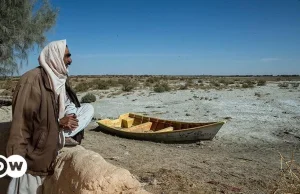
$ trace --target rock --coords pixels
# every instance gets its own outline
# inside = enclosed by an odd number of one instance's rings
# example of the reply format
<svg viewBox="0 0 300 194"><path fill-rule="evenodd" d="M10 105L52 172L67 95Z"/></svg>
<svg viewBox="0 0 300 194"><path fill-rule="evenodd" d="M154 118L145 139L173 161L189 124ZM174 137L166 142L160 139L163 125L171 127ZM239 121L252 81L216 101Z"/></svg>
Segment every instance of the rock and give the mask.
<svg viewBox="0 0 300 194"><path fill-rule="evenodd" d="M63 148L55 161L55 170L53 175L46 178L44 185L44 194L71 193L78 194L111 193L148 193L142 187L139 181L127 170L113 165L105 161L98 153L85 149L81 146L78 146L70 148Z"/></svg>
<svg viewBox="0 0 300 194"><path fill-rule="evenodd" d="M204 142L200 141L196 142L196 145L204 145Z"/></svg>
<svg viewBox="0 0 300 194"><path fill-rule="evenodd" d="M191 114L187 113L186 112L186 116L191 116Z"/></svg>
<svg viewBox="0 0 300 194"><path fill-rule="evenodd" d="M157 184L157 180L155 178L148 184L156 186Z"/></svg>
<svg viewBox="0 0 300 194"><path fill-rule="evenodd" d="M261 94L259 92L255 92L255 96L261 97Z"/></svg>

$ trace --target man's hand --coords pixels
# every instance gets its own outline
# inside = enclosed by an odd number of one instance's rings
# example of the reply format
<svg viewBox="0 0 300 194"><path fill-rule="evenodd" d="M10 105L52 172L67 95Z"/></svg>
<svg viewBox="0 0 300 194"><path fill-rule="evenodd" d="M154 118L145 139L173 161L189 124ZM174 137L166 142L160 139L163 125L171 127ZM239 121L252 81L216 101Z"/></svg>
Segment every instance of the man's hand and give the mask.
<svg viewBox="0 0 300 194"><path fill-rule="evenodd" d="M59 124L62 129L69 130L73 130L77 128L78 126L78 120L76 115L75 114L71 114L69 115L68 115L64 117L59 120Z"/></svg>

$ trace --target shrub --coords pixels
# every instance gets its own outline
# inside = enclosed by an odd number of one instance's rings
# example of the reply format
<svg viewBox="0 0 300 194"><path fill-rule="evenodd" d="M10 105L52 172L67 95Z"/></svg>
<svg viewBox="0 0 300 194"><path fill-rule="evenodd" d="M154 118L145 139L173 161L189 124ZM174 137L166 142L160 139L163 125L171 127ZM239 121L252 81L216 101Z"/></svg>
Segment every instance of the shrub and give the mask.
<svg viewBox="0 0 300 194"><path fill-rule="evenodd" d="M258 86L265 86L266 84L266 80L258 80L257 85Z"/></svg>
<svg viewBox="0 0 300 194"><path fill-rule="evenodd" d="M10 90L7 89L5 90L0 94L3 96L12 96L13 94L14 93Z"/></svg>
<svg viewBox="0 0 300 194"><path fill-rule="evenodd" d="M193 84L193 80L192 79L188 79L186 83L188 86L192 86Z"/></svg>
<svg viewBox="0 0 300 194"><path fill-rule="evenodd" d="M109 86L112 87L117 87L118 85L118 81L109 79L109 80L106 81L106 83L108 86L109 88Z"/></svg>
<svg viewBox="0 0 300 194"><path fill-rule="evenodd" d="M82 82L78 84L77 84L74 89L76 92L84 92L88 90L89 88L89 84Z"/></svg>
<svg viewBox="0 0 300 194"><path fill-rule="evenodd" d="M251 85L246 84L248 83L243 83L242 86L242 88L250 88L251 86ZM253 87L253 84L252 86Z"/></svg>
<svg viewBox="0 0 300 194"><path fill-rule="evenodd" d="M235 84L234 80L229 80L228 82L229 86L231 84Z"/></svg>
<svg viewBox="0 0 300 194"><path fill-rule="evenodd" d="M98 79L99 80L95 80L91 83L93 83L93 87L96 89L103 90L109 89L109 83L106 81Z"/></svg>
<svg viewBox="0 0 300 194"><path fill-rule="evenodd" d="M253 88L254 87L254 83L256 83L251 80L246 80L243 84L242 82L242 87L245 88Z"/></svg>
<svg viewBox="0 0 300 194"><path fill-rule="evenodd" d="M159 80L159 77L151 77L146 80L146 82L150 83L154 83L159 82L160 78Z"/></svg>
<svg viewBox="0 0 300 194"><path fill-rule="evenodd" d="M210 84L215 87L219 87L220 85L220 83L215 81L210 81Z"/></svg>
<svg viewBox="0 0 300 194"><path fill-rule="evenodd" d="M189 88L189 86L186 82L185 84L180 86L179 89L180 90L185 90Z"/></svg>
<svg viewBox="0 0 300 194"><path fill-rule="evenodd" d="M224 78L223 78L219 80L219 82L225 84L223 85L227 85L227 80Z"/></svg>
<svg viewBox="0 0 300 194"><path fill-rule="evenodd" d="M131 82L128 78L126 81L125 79L122 83L122 90L127 92L131 91L136 87L136 83L132 81Z"/></svg>
<svg viewBox="0 0 300 194"><path fill-rule="evenodd" d="M154 92L161 93L166 91L170 91L171 88L169 86L167 82L162 82L164 83L157 83L154 87Z"/></svg>
<svg viewBox="0 0 300 194"><path fill-rule="evenodd" d="M149 82L145 82L144 85L144 87L150 87L151 85L151 83Z"/></svg>
<svg viewBox="0 0 300 194"><path fill-rule="evenodd" d="M15 88L16 84L16 83L13 82L12 79L8 79L3 82L2 83L0 88L4 89L9 90L13 88Z"/></svg>
<svg viewBox="0 0 300 194"><path fill-rule="evenodd" d="M281 88L288 88L289 84L290 83L284 82L283 83L279 83L278 86Z"/></svg>
<svg viewBox="0 0 300 194"><path fill-rule="evenodd" d="M84 103L89 103L97 101L96 100L96 96L94 94L90 93L86 94L86 95L82 97L81 102Z"/></svg>
<svg viewBox="0 0 300 194"><path fill-rule="evenodd" d="M291 83L291 86L294 88L298 88L299 87L299 83Z"/></svg>

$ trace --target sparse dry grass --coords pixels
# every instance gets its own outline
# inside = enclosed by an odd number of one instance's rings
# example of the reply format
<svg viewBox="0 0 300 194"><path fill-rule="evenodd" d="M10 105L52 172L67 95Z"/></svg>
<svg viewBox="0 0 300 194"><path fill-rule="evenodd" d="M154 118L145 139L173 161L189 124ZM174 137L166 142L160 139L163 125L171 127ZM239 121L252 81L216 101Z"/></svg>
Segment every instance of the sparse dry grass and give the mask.
<svg viewBox="0 0 300 194"><path fill-rule="evenodd" d="M109 89L113 87L117 87L124 90L124 91L142 88L153 88L157 83L162 82L167 82L171 88L179 90L192 89L200 89L207 90L214 89L218 90L238 88L252 88L256 86L263 86L269 83L281 81L281 82L278 86L282 88L298 88L299 86L300 76L253 76L177 76L155 75L95 75L91 76L70 76L70 82L73 88L78 92L83 92L96 89L100 90L104 90ZM0 79L0 89L5 89L10 90L15 87L16 84L20 77L14 77L12 78Z"/></svg>
<svg viewBox="0 0 300 194"><path fill-rule="evenodd" d="M281 175L276 185L273 193L275 194L292 193L300 193L300 165L295 161L294 156L294 152L293 152L290 160L286 159L280 152L280 161L281 166L280 171L280 175Z"/></svg>

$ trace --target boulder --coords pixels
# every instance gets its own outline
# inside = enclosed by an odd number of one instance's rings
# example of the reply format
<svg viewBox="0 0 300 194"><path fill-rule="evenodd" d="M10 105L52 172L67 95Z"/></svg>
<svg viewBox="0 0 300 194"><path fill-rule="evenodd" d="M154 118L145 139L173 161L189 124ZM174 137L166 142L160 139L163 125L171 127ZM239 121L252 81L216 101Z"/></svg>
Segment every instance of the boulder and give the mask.
<svg viewBox="0 0 300 194"><path fill-rule="evenodd" d="M46 178L44 184L44 194L71 194L69 193L77 194L118 193L126 194L133 193L140 194L149 193L142 189L141 185L137 179L127 170L113 165L107 162L97 153L86 149L80 146L69 148L63 148L60 152L55 161L55 170L53 175ZM5 150L9 134L10 122L0 122L0 154L5 156ZM6 176L0 179L0 184L1 192L6 193L10 178Z"/></svg>
<svg viewBox="0 0 300 194"><path fill-rule="evenodd" d="M120 193L124 194L129 193L149 193L142 189L140 182L127 170L113 165L105 161L98 153L85 149L81 146L78 146L70 148L63 148L60 152L55 162L55 170L54 174L46 179L44 183L44 194L57 194L62 193L85 194L108 193L106 194Z"/></svg>

